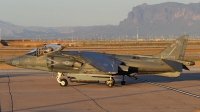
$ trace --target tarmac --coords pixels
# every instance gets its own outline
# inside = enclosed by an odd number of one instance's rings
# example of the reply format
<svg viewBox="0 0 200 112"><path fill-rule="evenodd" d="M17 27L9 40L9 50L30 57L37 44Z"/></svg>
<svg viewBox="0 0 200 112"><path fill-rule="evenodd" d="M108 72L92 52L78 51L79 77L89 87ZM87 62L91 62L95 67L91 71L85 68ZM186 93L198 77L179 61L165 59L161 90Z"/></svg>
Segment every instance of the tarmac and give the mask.
<svg viewBox="0 0 200 112"><path fill-rule="evenodd" d="M56 80L56 73L53 78L51 73L32 70L26 70L22 69L18 70L0 70L0 104L1 106L0 111L5 112L19 111L20 112L34 111L39 112L81 112L139 112L200 112L200 68L196 67L197 68L192 68L191 72L185 71L177 78L170 78L151 75L146 75L138 76L139 80L133 80L128 77L125 78L127 84L122 86L120 83L121 77L115 77L116 83L112 88L107 87L103 82L99 83L73 83L69 82L69 86L65 87L61 87ZM68 78L65 75L64 78Z"/></svg>

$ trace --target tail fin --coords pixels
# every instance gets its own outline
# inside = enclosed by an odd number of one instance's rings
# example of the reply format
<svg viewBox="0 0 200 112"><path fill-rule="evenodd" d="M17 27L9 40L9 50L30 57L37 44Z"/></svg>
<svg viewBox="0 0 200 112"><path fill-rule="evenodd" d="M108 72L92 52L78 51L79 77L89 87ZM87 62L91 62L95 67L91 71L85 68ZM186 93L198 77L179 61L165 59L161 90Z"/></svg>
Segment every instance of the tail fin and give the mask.
<svg viewBox="0 0 200 112"><path fill-rule="evenodd" d="M185 51L187 44L189 36L187 35L183 35L185 36L182 36L177 39L171 44L165 48L165 49L158 53L152 56L155 58L169 59L178 60L182 60L184 59Z"/></svg>

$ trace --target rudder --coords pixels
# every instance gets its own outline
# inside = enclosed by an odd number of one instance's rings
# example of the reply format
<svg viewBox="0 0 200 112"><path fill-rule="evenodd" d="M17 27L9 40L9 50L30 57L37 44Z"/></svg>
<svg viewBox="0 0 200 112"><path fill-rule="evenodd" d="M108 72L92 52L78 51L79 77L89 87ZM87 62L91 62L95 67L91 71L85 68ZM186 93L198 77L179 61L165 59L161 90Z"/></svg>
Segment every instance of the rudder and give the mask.
<svg viewBox="0 0 200 112"><path fill-rule="evenodd" d="M165 49L158 53L152 56L155 58L169 59L176 60L183 60L184 58L186 48L189 36L187 35L183 35L185 36L182 36L175 40L172 44L168 45Z"/></svg>

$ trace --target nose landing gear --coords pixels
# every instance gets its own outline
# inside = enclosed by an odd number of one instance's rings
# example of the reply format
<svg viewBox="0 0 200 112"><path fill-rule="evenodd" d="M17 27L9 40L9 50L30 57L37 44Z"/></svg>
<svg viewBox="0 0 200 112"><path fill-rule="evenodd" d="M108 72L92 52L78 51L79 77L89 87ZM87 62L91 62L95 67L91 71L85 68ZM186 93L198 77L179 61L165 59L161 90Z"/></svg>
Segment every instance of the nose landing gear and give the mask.
<svg viewBox="0 0 200 112"><path fill-rule="evenodd" d="M58 74L56 78L57 78L57 80L61 87L64 87L68 85L68 81L65 79L61 79L61 76L65 75L64 74L60 72L58 72Z"/></svg>
<svg viewBox="0 0 200 112"><path fill-rule="evenodd" d="M134 76L138 74L134 73L132 74L126 76L128 76L133 79L135 80L139 79L138 78ZM125 75L123 75L123 80L121 81L121 85L125 85L126 83L125 79Z"/></svg>

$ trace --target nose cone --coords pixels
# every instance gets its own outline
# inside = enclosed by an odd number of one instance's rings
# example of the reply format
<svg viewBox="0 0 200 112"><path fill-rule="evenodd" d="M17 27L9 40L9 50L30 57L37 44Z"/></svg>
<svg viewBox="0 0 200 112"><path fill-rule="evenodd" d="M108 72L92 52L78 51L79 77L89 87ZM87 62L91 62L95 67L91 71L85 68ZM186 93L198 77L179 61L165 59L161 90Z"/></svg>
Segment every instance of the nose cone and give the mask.
<svg viewBox="0 0 200 112"><path fill-rule="evenodd" d="M12 59L9 60L8 61L7 59L6 64L11 65L12 65Z"/></svg>
<svg viewBox="0 0 200 112"><path fill-rule="evenodd" d="M6 64L13 66L19 66L20 64L19 58L14 58L12 59L8 60L7 59Z"/></svg>

